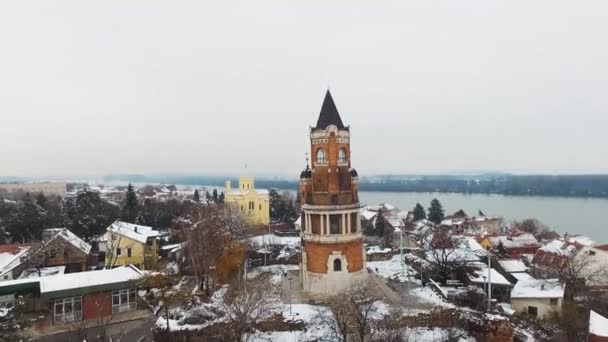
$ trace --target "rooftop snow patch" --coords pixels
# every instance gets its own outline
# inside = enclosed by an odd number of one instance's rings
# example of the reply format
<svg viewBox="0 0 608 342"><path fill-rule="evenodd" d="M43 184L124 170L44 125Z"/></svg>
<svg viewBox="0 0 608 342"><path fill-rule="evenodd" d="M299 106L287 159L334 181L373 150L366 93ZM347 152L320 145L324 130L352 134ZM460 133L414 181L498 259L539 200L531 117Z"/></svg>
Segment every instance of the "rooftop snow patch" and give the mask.
<svg viewBox="0 0 608 342"><path fill-rule="evenodd" d="M576 246L567 243L561 240L553 240L544 246L539 249L545 252L560 255L570 256L576 252Z"/></svg>
<svg viewBox="0 0 608 342"><path fill-rule="evenodd" d="M492 267L489 272L486 264L482 263L477 263L476 262L474 266L478 268L472 272L473 274L468 275L469 279L472 283L479 284L488 283L488 276L490 276L490 280L492 284L497 285L511 286L512 284L497 271Z"/></svg>
<svg viewBox="0 0 608 342"><path fill-rule="evenodd" d="M64 239L64 240L80 250L85 254L89 254L92 247L90 245L66 228L50 228L45 230L45 232L49 232L54 234L49 241L60 237Z"/></svg>
<svg viewBox="0 0 608 342"><path fill-rule="evenodd" d="M562 298L564 294L564 288L558 279L534 279L530 280L519 280L511 292L511 298Z"/></svg>
<svg viewBox="0 0 608 342"><path fill-rule="evenodd" d="M511 259L507 260L499 260L498 262L503 269L507 272L510 273L521 272L525 272L529 269L528 268L523 262L523 261L516 259Z"/></svg>
<svg viewBox="0 0 608 342"><path fill-rule="evenodd" d="M270 245L298 246L299 246L301 242L299 236L293 237L282 237L271 234L264 234L266 235L256 236L249 239L252 246L259 247Z"/></svg>
<svg viewBox="0 0 608 342"><path fill-rule="evenodd" d="M45 293L96 286L112 284L142 279L143 275L136 267L129 265L111 269L73 273L40 278L40 292Z"/></svg>
<svg viewBox="0 0 608 342"><path fill-rule="evenodd" d="M596 336L603 337L608 337L608 319L600 315L594 311L590 311L589 326L589 333Z"/></svg>
<svg viewBox="0 0 608 342"><path fill-rule="evenodd" d="M159 232L151 227L140 225L133 224L121 221L116 221L109 226L106 230L111 233L115 233L126 237L132 240L137 241L141 243L145 243L148 238L153 237L159 237Z"/></svg>
<svg viewBox="0 0 608 342"><path fill-rule="evenodd" d="M488 238L494 247L498 246L501 241L503 245L506 248L534 247L538 247L540 246L538 242L532 234L526 233L525 234L510 236L499 235L497 236L488 236Z"/></svg>

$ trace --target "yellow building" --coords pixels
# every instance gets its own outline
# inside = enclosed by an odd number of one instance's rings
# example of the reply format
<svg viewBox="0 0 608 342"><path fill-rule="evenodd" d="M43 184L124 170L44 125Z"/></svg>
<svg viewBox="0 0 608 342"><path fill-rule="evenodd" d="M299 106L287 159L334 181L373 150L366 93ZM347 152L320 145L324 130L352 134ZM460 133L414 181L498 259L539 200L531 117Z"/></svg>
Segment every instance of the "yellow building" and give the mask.
<svg viewBox="0 0 608 342"><path fill-rule="evenodd" d="M120 221L115 221L107 230L104 239L106 242L106 254L105 263L106 267L114 267L131 264L141 269L151 270L155 268L158 255L158 246L157 239L159 232L147 226L138 225Z"/></svg>
<svg viewBox="0 0 608 342"><path fill-rule="evenodd" d="M239 182L238 189L234 190L232 189L230 180L226 180L224 195L225 193L225 203L232 205L243 213L251 225L268 225L270 221L270 217L269 194L267 190L256 190L254 186L254 177L239 177Z"/></svg>

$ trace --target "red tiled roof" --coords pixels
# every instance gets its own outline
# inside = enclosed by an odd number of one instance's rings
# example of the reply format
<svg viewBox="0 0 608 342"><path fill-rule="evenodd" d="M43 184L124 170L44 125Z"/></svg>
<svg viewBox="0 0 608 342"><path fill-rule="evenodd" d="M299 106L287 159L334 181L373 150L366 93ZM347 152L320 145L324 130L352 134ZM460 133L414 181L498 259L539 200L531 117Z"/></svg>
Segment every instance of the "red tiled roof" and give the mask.
<svg viewBox="0 0 608 342"><path fill-rule="evenodd" d="M606 251L608 251L608 244L602 244L604 245L599 245L593 247L595 248Z"/></svg>
<svg viewBox="0 0 608 342"><path fill-rule="evenodd" d="M14 244L8 244L4 245L0 245L0 253L9 253L16 254L18 253L20 249L18 248L21 246Z"/></svg>

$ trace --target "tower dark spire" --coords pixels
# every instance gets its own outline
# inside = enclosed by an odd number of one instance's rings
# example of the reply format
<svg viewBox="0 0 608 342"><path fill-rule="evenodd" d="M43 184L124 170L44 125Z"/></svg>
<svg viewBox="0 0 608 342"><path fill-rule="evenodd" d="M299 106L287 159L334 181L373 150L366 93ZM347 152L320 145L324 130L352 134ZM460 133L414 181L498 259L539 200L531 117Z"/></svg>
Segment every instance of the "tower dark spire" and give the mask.
<svg viewBox="0 0 608 342"><path fill-rule="evenodd" d="M339 114L333 99L329 90L329 88L326 93L318 120L317 119L316 129L326 129L330 125L335 125L339 129L343 129L345 128Z"/></svg>

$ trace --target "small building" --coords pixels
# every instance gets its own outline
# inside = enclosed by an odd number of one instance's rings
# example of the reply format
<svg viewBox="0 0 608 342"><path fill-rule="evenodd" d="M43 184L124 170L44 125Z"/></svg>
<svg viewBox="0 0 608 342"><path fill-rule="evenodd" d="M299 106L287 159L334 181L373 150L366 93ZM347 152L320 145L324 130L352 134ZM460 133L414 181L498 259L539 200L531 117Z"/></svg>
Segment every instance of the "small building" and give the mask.
<svg viewBox="0 0 608 342"><path fill-rule="evenodd" d="M88 267L91 246L66 228L50 228L43 231L41 244L34 244L30 253L29 266L38 267L66 266L65 271L67 273L86 271Z"/></svg>
<svg viewBox="0 0 608 342"><path fill-rule="evenodd" d="M269 194L267 190L259 190L254 187L254 177L239 177L238 189L234 190L232 189L230 180L226 180L225 187L225 203L231 205L242 212L252 225L269 225L270 221L270 205Z"/></svg>
<svg viewBox="0 0 608 342"><path fill-rule="evenodd" d="M520 313L524 313L536 318L543 319L550 318L551 314L561 313L564 293L564 287L558 279L535 279L531 280L519 280L513 288L511 292L511 299L512 309Z"/></svg>
<svg viewBox="0 0 608 342"><path fill-rule="evenodd" d="M513 286L512 283L499 273L496 269L492 268L488 269L486 263L477 262L473 263L470 263L467 267L473 270L467 274L467 279L465 280L465 284L478 286L487 294L489 282L491 284L492 298L502 302L508 301L510 291Z"/></svg>
<svg viewBox="0 0 608 342"><path fill-rule="evenodd" d="M159 231L155 230L151 227L147 226L133 224L121 221L116 221L107 228L104 238L106 245L105 263L106 267L112 267L132 264L141 269L153 270L156 266L158 255L158 241Z"/></svg>
<svg viewBox="0 0 608 342"><path fill-rule="evenodd" d="M0 282L0 295L4 298L20 295L28 295L28 310L37 317L45 318L35 322L33 329L44 330L54 325L63 325L81 321L99 321L112 315L137 309L138 305L136 289L143 275L136 267L130 265L111 269L22 279Z"/></svg>
<svg viewBox="0 0 608 342"><path fill-rule="evenodd" d="M524 254L535 254L540 247L539 243L533 235L528 233L524 233L522 234L514 234L488 235L481 240L480 243L484 248L489 249L498 250L501 243L506 253L509 258L519 258Z"/></svg>
<svg viewBox="0 0 608 342"><path fill-rule="evenodd" d="M591 310L589 318L589 333L587 341L590 342L608 342L608 319L595 312Z"/></svg>
<svg viewBox="0 0 608 342"><path fill-rule="evenodd" d="M19 267L27 257L27 253L31 246L27 245L7 244L5 245L0 245L0 282L6 280L10 280L18 278L24 267Z"/></svg>

